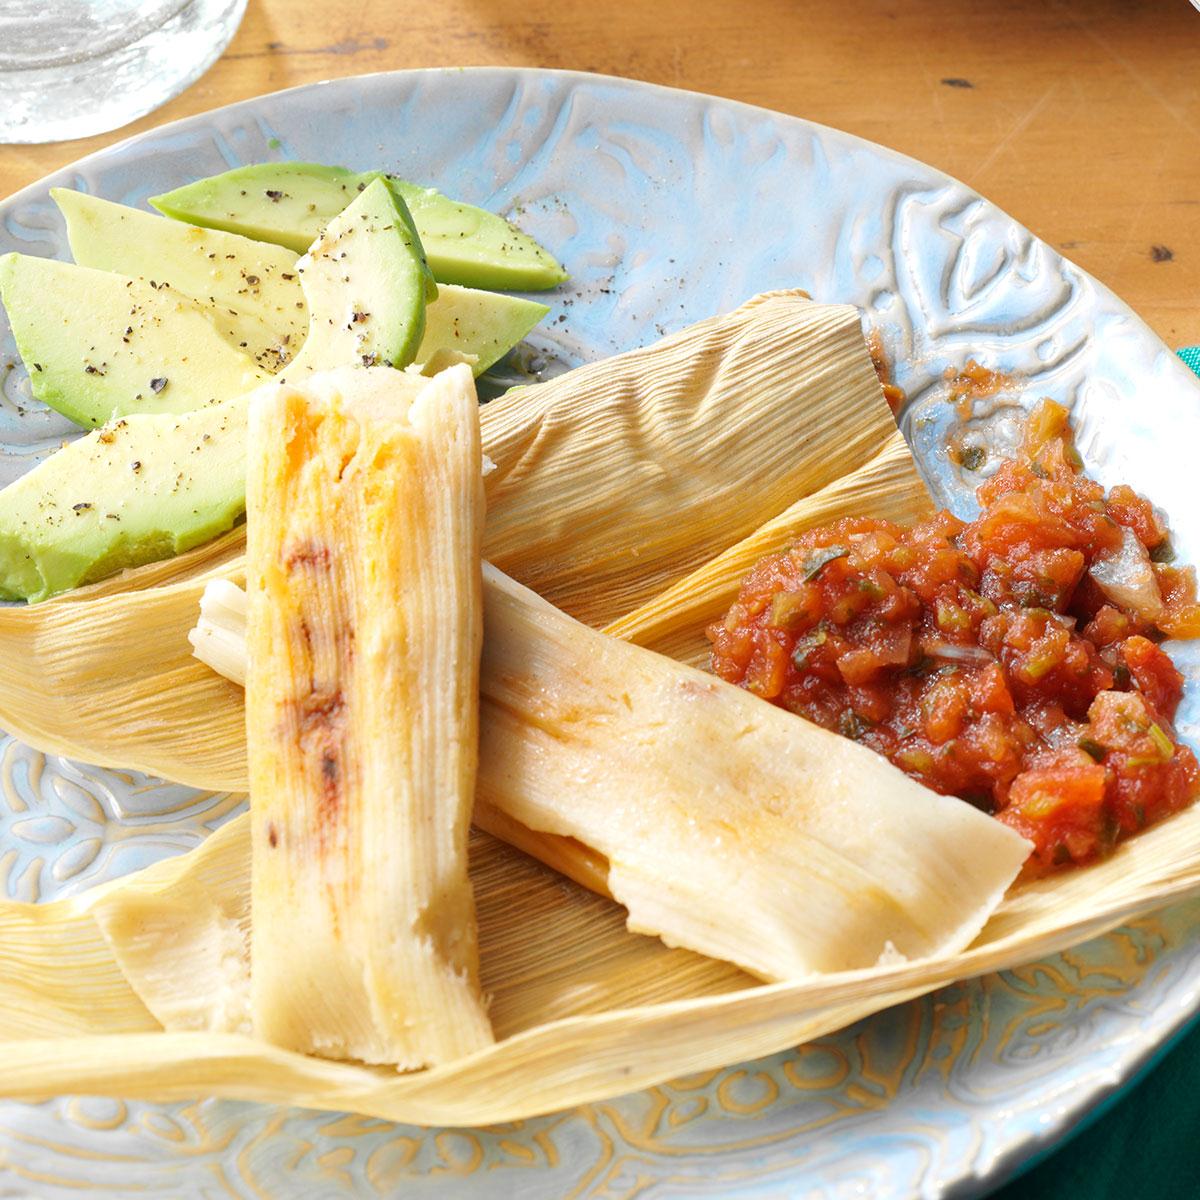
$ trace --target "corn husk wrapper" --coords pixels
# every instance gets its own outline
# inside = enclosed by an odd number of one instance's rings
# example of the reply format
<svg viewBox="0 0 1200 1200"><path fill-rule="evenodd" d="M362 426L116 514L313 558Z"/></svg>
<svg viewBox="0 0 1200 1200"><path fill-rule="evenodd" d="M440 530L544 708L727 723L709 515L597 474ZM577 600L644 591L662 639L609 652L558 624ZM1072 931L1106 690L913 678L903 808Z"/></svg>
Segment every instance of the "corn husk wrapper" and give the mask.
<svg viewBox="0 0 1200 1200"><path fill-rule="evenodd" d="M616 618L751 532L801 497L819 491L874 457L896 431L863 345L857 309L812 304L797 293L771 293L653 345L504 396L481 409L482 451L496 466L485 479L489 502L483 552L496 566L581 620L597 626ZM214 790L245 788L241 696L192 659L187 637L208 578L244 582L243 529L207 546L35 606L0 609L0 726L37 748L104 765L125 767ZM203 714L203 737L188 736L189 714Z"/></svg>
<svg viewBox="0 0 1200 1200"><path fill-rule="evenodd" d="M572 885L481 832L472 839L472 878L477 898L484 987L494 994L491 1014L499 1042L482 1053L412 1075L301 1056L232 1032L165 1032L120 970L124 961L159 1013L196 1013L196 979L212 980L211 1021L237 1022L238 939L248 937L249 845L246 815L233 819L196 850L75 898L40 905L0 904L0 1003L8 1016L0 1094L30 1100L66 1090L170 1101L206 1094L358 1112L399 1121L435 1124L483 1124L526 1117L775 1051L823 1035L861 1017L958 979L1010 967L1063 949L1197 887L1195 867L1163 868L1177 846L1194 861L1200 856L1200 822L1184 815L1123 845L1107 865L1022 889L999 909L970 950L955 955L814 978L807 982L760 985L728 966L625 931L623 909ZM234 982L221 985L220 963L235 965Z"/></svg>
<svg viewBox="0 0 1200 1200"><path fill-rule="evenodd" d="M245 939L249 868L245 816L231 821L195 851L71 899L40 906L0 904L0 1006L8 1015L0 1093L30 1099L68 1090L168 1100L213 1094L360 1112L403 1121L466 1125L514 1119L596 1099L796 1044L954 980L1013 966L1060 950L1200 887L1200 813L1193 809L1121 846L1111 860L1093 868L1017 888L1001 905L970 949L955 955L763 986L734 968L625 931L624 910L476 831L472 844L472 877L478 902L483 984L494 996L491 1016L499 1042L486 1053L407 1077L265 1047L238 1030L239 939ZM136 648L138 621L155 608L165 609L159 628L183 634L194 621L206 574L237 580L236 544L196 551L191 562L146 569L165 572L139 615L133 580L97 585L88 599L52 601L29 613L71 609L75 622L108 594L120 604L89 627L92 637L116 639L125 655ZM244 779L238 735L241 690L188 659L185 650L164 647L157 665L191 696L170 718L204 734L171 760L200 778ZM634 598L626 628L634 638L660 647L677 638L683 657L696 657L703 623L719 612L731 560L706 573L682 553L660 574L674 581L693 571L704 588L694 628L673 628L669 607ZM50 723L44 737L66 729L58 748L92 758L125 751L127 764L151 726L122 743L114 712L96 710L74 744L70 722ZM69 619L15 673L55 668L50 677L68 699L79 699L74 657L88 639ZM865 455L807 493L813 495L883 453L893 428L876 395L872 415L844 403L839 418L848 425L871 423L881 434ZM560 861L592 887L604 887L604 863L573 855L568 844ZM186 979L195 958L216 985L213 1002L199 1011ZM167 697L148 661L122 704L144 692ZM815 520L844 515L884 515L868 489L855 490L868 509L833 507ZM18 652L33 623L0 623L0 645ZM912 463L902 458L899 474L919 513L924 507ZM182 965L148 970L172 936ZM775 548L779 527L770 525L750 547ZM204 1031L163 1033L159 1017L182 1029L188 1015ZM603 589L592 623L612 617ZM754 532L748 528L729 537L717 554ZM159 741L159 758L188 737ZM121 961L139 980L142 997L130 986ZM799 360L779 363L784 372L803 371ZM804 497L798 488L775 515ZM705 506L682 519L701 524ZM533 834L533 852L553 857ZM509 826L502 836L521 838L521 827ZM742 436L754 440L755 424L748 420ZM51 654L57 636L70 650Z"/></svg>
<svg viewBox="0 0 1200 1200"><path fill-rule="evenodd" d="M706 626L722 617L736 598L741 581L762 557L783 550L806 530L844 517L873 517L909 524L933 510L928 491L915 470L912 456L902 436L896 431L875 455L850 472L817 491L803 497L742 540L629 613L607 625L605 632L698 667L708 663L710 645L704 633Z"/></svg>

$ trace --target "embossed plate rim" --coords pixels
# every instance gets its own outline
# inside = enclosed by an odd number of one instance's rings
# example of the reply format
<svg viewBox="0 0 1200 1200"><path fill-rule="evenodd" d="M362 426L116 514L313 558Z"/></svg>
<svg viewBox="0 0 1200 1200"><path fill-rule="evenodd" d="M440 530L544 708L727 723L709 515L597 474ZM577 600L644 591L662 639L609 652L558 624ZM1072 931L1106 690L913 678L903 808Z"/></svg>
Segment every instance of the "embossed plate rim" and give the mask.
<svg viewBox="0 0 1200 1200"><path fill-rule="evenodd" d="M134 135L63 167L52 176L29 185L0 203L0 216L32 198L43 195L49 179L131 151L143 143L201 128L219 114L253 113L259 105L326 89L351 86L384 88L424 77L452 75L507 80L530 78L560 80L575 86L602 85L641 92L650 98L645 119L653 124L652 97L665 95L673 102L683 96L696 105L714 105L755 116L758 120L796 125L819 133L844 147L856 147L870 156L911 167L922 180L951 182L971 197L975 194L947 175L898 152L826 126L737 101L637 81L573 71L480 67L459 69L434 68L412 71L382 72L305 85L232 104ZM1161 1030L1158 1038L1138 1045L1137 1050L1124 1056L1102 1083L1091 1076L1070 1107L1057 1113L1057 1121L1039 1137L1024 1135L993 1157L986 1172L940 1180L940 1185L970 1192L997 1184L1004 1176L1013 1173L1028 1154L1079 1125L1092 1104L1115 1091L1132 1073L1136 1073L1194 1014L1200 999L1194 992L1189 1005ZM1101 298L1106 298L1132 325L1139 338L1159 341L1143 322L1105 288L1050 249L1051 261L1082 280ZM1025 234L1023 227L1005 215L1007 224Z"/></svg>

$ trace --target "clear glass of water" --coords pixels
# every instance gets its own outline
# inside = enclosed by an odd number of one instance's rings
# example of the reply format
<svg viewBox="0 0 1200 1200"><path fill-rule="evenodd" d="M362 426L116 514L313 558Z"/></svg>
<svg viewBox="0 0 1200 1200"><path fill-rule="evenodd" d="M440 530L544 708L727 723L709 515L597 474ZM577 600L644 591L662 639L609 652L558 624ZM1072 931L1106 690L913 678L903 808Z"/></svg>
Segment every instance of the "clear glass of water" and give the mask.
<svg viewBox="0 0 1200 1200"><path fill-rule="evenodd" d="M40 143L75 139L118 128L157 108L195 81L224 51L241 21L248 0L0 0L0 143Z"/></svg>

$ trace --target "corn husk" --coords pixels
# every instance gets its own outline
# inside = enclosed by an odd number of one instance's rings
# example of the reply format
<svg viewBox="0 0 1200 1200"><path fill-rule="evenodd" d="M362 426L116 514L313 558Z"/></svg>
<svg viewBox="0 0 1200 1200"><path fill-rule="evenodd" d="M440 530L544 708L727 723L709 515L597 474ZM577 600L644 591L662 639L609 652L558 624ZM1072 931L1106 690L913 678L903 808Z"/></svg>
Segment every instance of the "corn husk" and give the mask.
<svg viewBox="0 0 1200 1200"><path fill-rule="evenodd" d="M909 524L932 511L932 503L902 436L896 431L879 452L858 467L810 495L806 495L740 541L631 612L610 623L604 631L692 665L701 666L708 662L710 645L704 633L706 626L724 615L736 597L741 582L761 557L783 550L804 531L840 518L871 517Z"/></svg>
<svg viewBox="0 0 1200 1200"><path fill-rule="evenodd" d="M71 898L39 905L0 903L0 1000L6 1011L6 1038L17 1039L170 1029L251 1034L249 975L251 845L248 813L227 822L195 850ZM733 966L625 932L624 911L607 899L564 882L559 875L476 828L470 840L470 877L475 892L482 961L481 979L496 1035L502 1039L529 1028L532 1011L553 1019L598 1013L609 1009L724 993L753 985L753 980Z"/></svg>
<svg viewBox="0 0 1200 1200"><path fill-rule="evenodd" d="M870 460L896 431L872 368L861 352L862 332L856 310L809 304L787 293L763 295L724 318L709 320L649 347L580 368L537 388L518 389L484 407L483 450L498 466L488 481L489 512L483 552L494 565L571 615L596 627L615 619L745 536L802 497L813 494Z"/></svg>
<svg viewBox="0 0 1200 1200"><path fill-rule="evenodd" d="M469 368L459 364L416 388L404 374L335 370L262 396L252 408L248 427L246 689L252 831L251 1007L255 1036L292 1050L409 1069L451 1060L490 1045L493 1039L479 985L475 909L467 874L467 834L475 794L482 615L480 556L484 504L477 400Z"/></svg>
<svg viewBox="0 0 1200 1200"><path fill-rule="evenodd" d="M65 1090L170 1100L213 1094L360 1112L403 1121L470 1125L514 1119L596 1099L794 1045L954 980L1027 962L1070 946L1200 887L1200 813L1192 809L1122 845L1111 861L1013 890L965 952L764 986L733 968L624 930L624 910L476 831L472 844L472 877L478 902L483 986L494 994L492 1019L499 1042L484 1053L408 1077L279 1051L239 1033L229 990L212 1010L193 1014L198 1032L161 1032L160 1016L178 1028L190 1005L185 969L151 972L126 960L143 993L130 986L113 945L132 955L129 927L152 929L160 895L222 933L207 943L195 928L177 940L206 959L237 963L238 902L249 893L245 817L237 818L189 854L72 899L41 906L0 904L0 1010L14 1015L7 1025L0 1093L31 1100ZM32 676L24 693L30 705L63 703L54 722L23 718L66 753L129 763L148 739L154 756L202 779L245 779L239 732L240 690L189 658L185 632L195 619L206 576L239 580L234 543L200 550L151 581L142 574L30 610L38 621L4 622L22 609L0 612L0 673ZM646 607L628 626L637 639L678 638L692 658L727 577L676 547L671 566L651 565L670 584L692 572L713 591L697 604L697 628L673 630L669 606L624 591L628 609ZM65 720L89 686L107 686L99 660L79 678L73 659L92 636L116 642L106 650L109 670L129 656L140 671L125 695L110 682L110 704L133 704L138 730L122 742L116 709L91 708L82 729ZM605 865L566 838L550 842L511 821L498 831L595 888L605 887ZM883 452L894 428L876 392L862 411L846 398L838 418L849 427L869 424L881 434L865 454L807 492L812 496ZM154 723L135 704L142 693L167 699L158 671L191 693L169 719L186 721L181 736L155 739ZM88 608L114 596L119 605L79 632L69 620L46 625L40 654L22 648L43 614L66 608L78 622ZM137 656L139 615L168 608L157 628L177 631L160 646L158 667ZM581 606L593 624L620 619L606 589L623 586L612 574ZM540 468L553 469L569 446L538 440L534 428L527 451ZM770 514L705 552L713 558L804 497L799 488ZM613 501L604 484L609 467L637 448L614 437L604 475L591 477L603 505ZM708 505L697 511L660 510L660 520L692 525L701 543ZM720 360L701 379L717 412L724 399ZM195 880L204 888L214 908L188 902ZM776 362L787 375L804 371L800 357ZM914 486L915 472L901 454L900 476ZM152 594L139 605L134 591L144 579ZM162 941L150 936L141 951L158 955ZM749 418L740 435L753 443L756 426ZM632 579L649 566L630 557ZM769 527L756 545L774 548ZM823 519L849 514L834 505ZM164 917L161 936L178 927ZM569 553L569 528L559 551Z"/></svg>
<svg viewBox="0 0 1200 1200"><path fill-rule="evenodd" d="M488 516L483 549L492 563L573 615L595 626L610 621L751 532L798 499L818 491L874 458L896 431L864 347L856 309L812 304L797 293L771 293L656 344L506 395L481 410L482 449L497 468L487 476ZM29 608L0 608L0 726L40 749L95 763L127 767L213 790L246 788L240 695L193 660L187 640L205 582L217 576L243 583L242 529L206 546ZM205 714L203 737L179 736L189 713Z"/></svg>
<svg viewBox="0 0 1200 1200"><path fill-rule="evenodd" d="M1121 846L1109 864L1021 889L1002 906L966 953L758 987L732 968L625 931L621 908L572 885L480 832L472 840L472 877L477 897L484 987L492 992L497 1045L475 1055L411 1076L298 1055L234 1032L162 1032L149 1007L162 1014L196 1009L194 977L208 978L215 952L193 925L143 998L124 979L106 929L145 989L147 955L158 962L164 941L150 935L139 948L125 933L143 925L147 911L230 913L217 944L227 944L249 909L249 840L246 815L230 822L194 851L74 898L42 905L0 904L0 1006L8 1015L0 1095L29 1099L69 1090L168 1101L209 1094L364 1113L393 1120L435 1124L483 1124L529 1116L792 1046L949 982L1055 953L1197 887L1196 868L1163 866L1173 856L1200 859L1200 821L1185 814ZM215 1010L237 1025L236 990L218 990ZM173 926L164 919L159 930L165 940Z"/></svg>

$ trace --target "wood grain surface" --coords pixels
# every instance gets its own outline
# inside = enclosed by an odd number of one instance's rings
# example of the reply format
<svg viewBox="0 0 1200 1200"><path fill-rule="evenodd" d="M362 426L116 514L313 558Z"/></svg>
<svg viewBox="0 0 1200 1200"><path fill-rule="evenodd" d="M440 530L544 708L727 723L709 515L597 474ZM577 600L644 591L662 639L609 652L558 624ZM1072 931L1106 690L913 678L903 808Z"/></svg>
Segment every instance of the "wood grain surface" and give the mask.
<svg viewBox="0 0 1200 1200"><path fill-rule="evenodd" d="M244 24L224 57L183 95L133 126L102 137L41 147L0 147L0 196L80 156L134 132L225 103L324 78L418 66L501 65L571 68L620 75L737 98L848 130L937 165L983 193L1123 296L1171 345L1200 343L1200 12L1187 0L762 0L443 0L431 4L406 0L251 0Z"/></svg>

